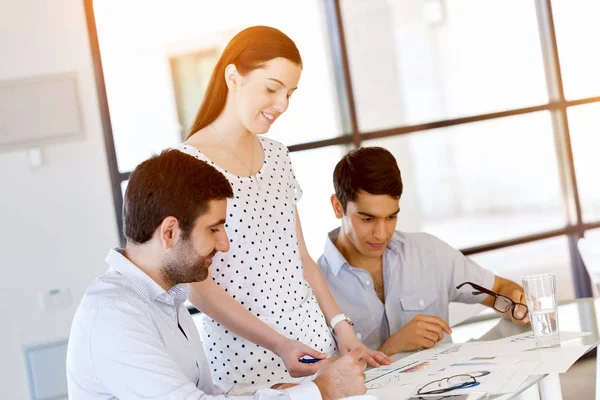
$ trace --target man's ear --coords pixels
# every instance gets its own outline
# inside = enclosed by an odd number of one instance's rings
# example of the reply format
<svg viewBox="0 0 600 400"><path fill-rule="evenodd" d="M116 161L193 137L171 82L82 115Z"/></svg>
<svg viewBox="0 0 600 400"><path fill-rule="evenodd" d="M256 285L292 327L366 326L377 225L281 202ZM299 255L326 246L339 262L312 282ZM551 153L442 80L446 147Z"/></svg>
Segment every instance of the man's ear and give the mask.
<svg viewBox="0 0 600 400"><path fill-rule="evenodd" d="M343 208L341 203L335 194L333 194L330 199L336 218L341 219L344 215L344 213Z"/></svg>
<svg viewBox="0 0 600 400"><path fill-rule="evenodd" d="M226 83L229 89L235 91L237 87L241 85L241 77L237 70L236 66L233 64L229 64L225 69L225 77Z"/></svg>
<svg viewBox="0 0 600 400"><path fill-rule="evenodd" d="M175 217L169 216L164 219L159 227L157 228L160 240L162 244L165 249L169 249L175 246L181 237L181 229L178 221Z"/></svg>

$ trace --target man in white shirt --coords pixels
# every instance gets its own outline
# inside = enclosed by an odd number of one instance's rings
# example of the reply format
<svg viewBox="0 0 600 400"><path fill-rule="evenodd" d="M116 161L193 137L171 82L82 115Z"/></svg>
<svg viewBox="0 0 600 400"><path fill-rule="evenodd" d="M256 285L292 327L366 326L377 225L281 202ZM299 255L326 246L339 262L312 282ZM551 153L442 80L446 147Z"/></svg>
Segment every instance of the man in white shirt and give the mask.
<svg viewBox="0 0 600 400"><path fill-rule="evenodd" d="M111 249L106 259L110 269L90 285L74 317L67 354L68 399L225 399L223 393L212 381L209 362L204 354L198 332L184 303L187 297L186 283L202 281L208 277L212 258L217 251L226 252L230 245L224 228L227 201L233 194L228 180L211 166L177 150L170 149L141 163L131 174L124 200L124 233L127 240L126 249ZM289 385L283 390L266 389L257 391L253 396L235 397L256 400L279 399L334 399L365 393L362 354L357 350L335 361L321 361L323 365L313 382L301 385Z"/></svg>

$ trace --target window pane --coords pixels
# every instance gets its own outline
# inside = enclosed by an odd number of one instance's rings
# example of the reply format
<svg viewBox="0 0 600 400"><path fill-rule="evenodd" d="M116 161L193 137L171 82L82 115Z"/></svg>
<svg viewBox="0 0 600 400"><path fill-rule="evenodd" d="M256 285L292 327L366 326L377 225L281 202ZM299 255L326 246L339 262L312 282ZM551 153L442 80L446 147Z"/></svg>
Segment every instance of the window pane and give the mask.
<svg viewBox="0 0 600 400"><path fill-rule="evenodd" d="M594 297L600 296L600 259L598 251L594 251L588 252L583 256L583 260L587 270L592 272L587 272L590 276ZM585 239L592 244L592 249L600 249L600 229L593 229L585 232Z"/></svg>
<svg viewBox="0 0 600 400"><path fill-rule="evenodd" d="M585 237L590 239L590 240L600 244L600 229L593 229L585 232Z"/></svg>
<svg viewBox="0 0 600 400"><path fill-rule="evenodd" d="M294 3L259 0L253 1L233 0L208 3L204 1L184 2L160 2L104 0L94 3L115 144L120 172L130 171L142 160L166 147L178 144L190 125L202 99L207 82L217 58L233 35L250 25L269 25L280 29L292 38L300 50L304 63L303 76L287 112L272 128L269 136L288 145L335 137L342 134L322 1L308 0ZM130 24L135 20L135 30Z"/></svg>
<svg viewBox="0 0 600 400"><path fill-rule="evenodd" d="M565 94L567 99L571 99L600 96L600 52L592 49L598 48L598 39L600 35L600 26L598 22L600 15L600 3L596 0L572 0L570 1L552 1L553 12Z"/></svg>
<svg viewBox="0 0 600 400"><path fill-rule="evenodd" d="M474 261L498 275L515 281L520 284L523 277L534 274L549 272L555 273L557 278L557 295L560 301L575 298L570 262L567 238L563 236L559 237L477 254L470 256Z"/></svg>
<svg viewBox="0 0 600 400"><path fill-rule="evenodd" d="M396 157L400 166L405 187L399 218L399 226L407 230L419 230L436 234L457 248L464 248L563 227L566 223L560 188L550 114L542 112L433 130L419 133L363 142L364 146L381 146L390 150Z"/></svg>
<svg viewBox="0 0 600 400"><path fill-rule="evenodd" d="M547 103L545 79L534 1L510 0L372 0L366 1L342 0L342 11L359 122L362 132L430 121L491 112Z"/></svg>
<svg viewBox="0 0 600 400"><path fill-rule="evenodd" d="M346 146L331 146L328 147L291 153L291 158L296 177L303 191L303 196L298 205L298 211L300 215L304 238L309 252L315 260L323 253L327 233L338 226L339 222L336 218L330 202L330 196L334 193L333 184L333 171L337 163L350 149Z"/></svg>
<svg viewBox="0 0 600 400"><path fill-rule="evenodd" d="M574 160L579 191L583 217L584 221L589 222L600 221L600 160L598 157L598 151L600 148L600 104L590 104L569 108L568 113Z"/></svg>

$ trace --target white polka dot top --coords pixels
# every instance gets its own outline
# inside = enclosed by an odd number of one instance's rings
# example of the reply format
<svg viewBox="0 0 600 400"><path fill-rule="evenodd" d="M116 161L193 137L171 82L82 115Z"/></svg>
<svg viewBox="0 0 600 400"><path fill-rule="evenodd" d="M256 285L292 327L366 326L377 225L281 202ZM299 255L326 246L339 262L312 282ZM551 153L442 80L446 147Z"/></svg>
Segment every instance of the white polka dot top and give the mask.
<svg viewBox="0 0 600 400"><path fill-rule="evenodd" d="M225 175L233 187L234 199L228 199L226 230L231 243L229 253L216 253L211 269L212 279L248 310L281 334L309 345L319 351L332 354L335 350L335 344L313 293L303 277L303 270L295 227L295 206L302 193L294 175L287 147L271 139L259 137L265 156L264 164L258 173L251 177L241 177L230 173L212 162L196 148L183 144L179 146L180 150L210 164ZM280 358L271 352L230 332L210 317L202 315L202 339L215 383L227 391L236 384L265 385L282 381L293 382Z"/></svg>

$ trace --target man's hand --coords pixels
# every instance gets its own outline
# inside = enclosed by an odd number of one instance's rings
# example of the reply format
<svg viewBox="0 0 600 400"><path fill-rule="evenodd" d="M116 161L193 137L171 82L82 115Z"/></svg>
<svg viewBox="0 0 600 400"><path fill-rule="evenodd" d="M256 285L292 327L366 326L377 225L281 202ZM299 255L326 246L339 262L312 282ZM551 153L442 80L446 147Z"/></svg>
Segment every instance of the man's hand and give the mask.
<svg viewBox="0 0 600 400"><path fill-rule="evenodd" d="M311 364L302 363L298 360L304 356L308 356L312 358L325 359L326 354L318 352L310 347L298 341L284 338L274 351L283 361L291 377L300 377L314 375L318 371L321 366L322 361Z"/></svg>
<svg viewBox="0 0 600 400"><path fill-rule="evenodd" d="M503 293L499 293L508 297L515 302L519 303L526 304L526 300L523 289L518 285L514 284L507 290ZM516 324L521 326L529 324L530 320L529 314L520 320L513 317L513 307L506 312L502 314L503 318L512 320L512 322ZM518 308L515 312L519 318L523 315L522 311L519 316L519 311Z"/></svg>
<svg viewBox="0 0 600 400"><path fill-rule="evenodd" d="M422 348L431 348L444 337L444 333L451 334L451 330L447 322L439 317L419 314L403 327L387 339L380 349L384 353L389 356L399 352L412 351Z"/></svg>
<svg viewBox="0 0 600 400"><path fill-rule="evenodd" d="M518 284L512 281L499 276L495 276L494 284L491 290L496 293L509 298L515 302L523 304L526 304L526 298L522 287ZM504 319L510 320L517 325L521 325L521 326L529 324L530 320L529 315L520 320L513 317L513 310L512 306L509 310L501 314ZM486 299L481 303L489 307L493 307L495 299L494 296L486 296ZM516 308L515 315L520 311Z"/></svg>
<svg viewBox="0 0 600 400"><path fill-rule="evenodd" d="M322 367L314 381L321 393L323 400L332 400L363 394L367 391L364 383L365 377L364 370L366 366L366 362L362 359L365 354L365 348L357 348L334 361L329 360L325 360L319 363Z"/></svg>
<svg viewBox="0 0 600 400"><path fill-rule="evenodd" d="M392 363L392 360L380 351L368 349L357 337L353 329L347 322L336 324L336 331L338 350L341 355L343 355L355 349L360 348L364 349L363 359L370 366L376 368L380 367L382 365L388 365Z"/></svg>

